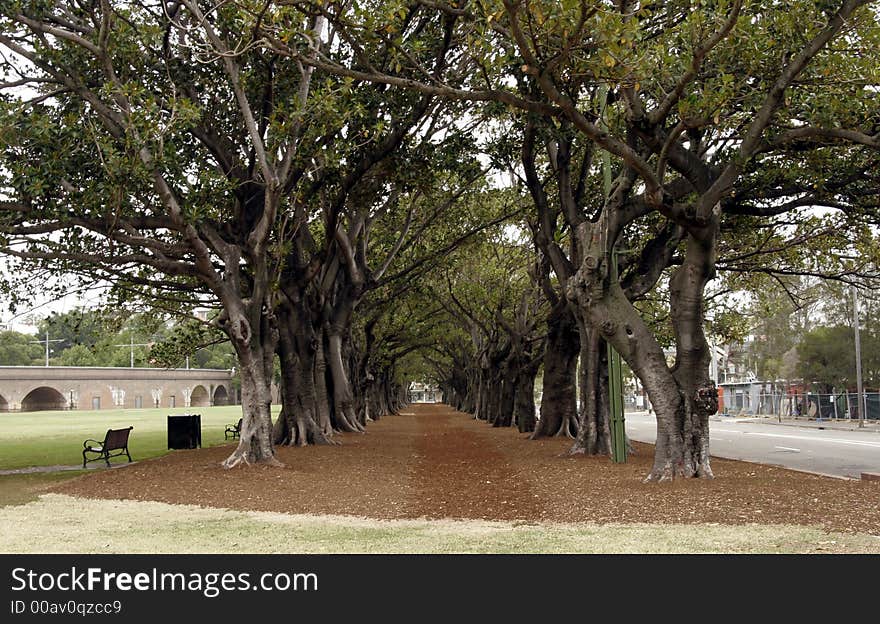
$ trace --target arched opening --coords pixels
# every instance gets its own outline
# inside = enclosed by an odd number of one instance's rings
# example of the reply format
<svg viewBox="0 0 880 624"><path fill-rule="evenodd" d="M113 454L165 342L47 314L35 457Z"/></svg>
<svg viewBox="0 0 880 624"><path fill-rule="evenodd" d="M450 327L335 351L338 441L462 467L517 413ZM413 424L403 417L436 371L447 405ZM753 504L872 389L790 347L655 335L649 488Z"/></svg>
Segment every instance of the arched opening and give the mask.
<svg viewBox="0 0 880 624"><path fill-rule="evenodd" d="M8 403L6 399L1 395L0 396L0 412L3 412L8 411Z"/></svg>
<svg viewBox="0 0 880 624"><path fill-rule="evenodd" d="M214 405L229 405L229 397L225 386L220 385L216 389L214 393Z"/></svg>
<svg viewBox="0 0 880 624"><path fill-rule="evenodd" d="M193 407L206 407L210 405L208 392L203 385L198 385L192 390L190 404Z"/></svg>
<svg viewBox="0 0 880 624"><path fill-rule="evenodd" d="M21 402L21 411L61 410L67 408L67 402L62 394L54 388L43 386L35 389L28 393Z"/></svg>

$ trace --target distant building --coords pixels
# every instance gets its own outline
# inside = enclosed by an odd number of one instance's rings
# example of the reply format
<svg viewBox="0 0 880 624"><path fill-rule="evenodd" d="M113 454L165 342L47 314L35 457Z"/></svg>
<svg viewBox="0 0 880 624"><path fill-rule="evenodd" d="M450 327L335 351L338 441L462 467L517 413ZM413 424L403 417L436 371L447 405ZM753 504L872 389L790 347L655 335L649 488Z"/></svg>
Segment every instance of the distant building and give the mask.
<svg viewBox="0 0 880 624"><path fill-rule="evenodd" d="M442 401L442 393L437 385L428 383L418 382L411 382L408 391L408 395L410 403L434 403Z"/></svg>
<svg viewBox="0 0 880 624"><path fill-rule="evenodd" d="M719 384L719 412L737 415L763 413L761 400L762 394L765 390L765 383L757 380L745 380L743 381L724 381Z"/></svg>

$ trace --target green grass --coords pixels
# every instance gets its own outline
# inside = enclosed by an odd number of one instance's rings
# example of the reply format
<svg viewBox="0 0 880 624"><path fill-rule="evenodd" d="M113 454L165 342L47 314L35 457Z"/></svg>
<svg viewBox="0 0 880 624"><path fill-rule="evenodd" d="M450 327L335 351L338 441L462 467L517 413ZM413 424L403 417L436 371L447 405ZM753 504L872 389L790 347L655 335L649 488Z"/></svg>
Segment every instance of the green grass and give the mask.
<svg viewBox="0 0 880 624"><path fill-rule="evenodd" d="M89 438L101 440L108 428L134 427L129 442L129 450L134 460L143 460L167 453L167 416L194 413L201 414L202 434L202 446L206 447L223 443L225 426L241 418L241 407L233 405L197 408L121 409L0 413L0 470L4 470L38 466L71 465L81 464L83 441ZM118 458L110 462L120 462Z"/></svg>
<svg viewBox="0 0 880 624"><path fill-rule="evenodd" d="M85 473L80 469L79 471L71 471L4 475L0 475L0 507L20 505L30 502L36 501L46 488Z"/></svg>
<svg viewBox="0 0 880 624"><path fill-rule="evenodd" d="M880 553L880 536L830 533L814 527L769 525L729 526L725 525L573 524L526 524L518 522L400 520L388 521L351 517L294 515L260 512L247 512L151 502L109 500L88 500L48 493L35 502L0 508L0 526L5 527L0 552L15 553L501 553Z"/></svg>

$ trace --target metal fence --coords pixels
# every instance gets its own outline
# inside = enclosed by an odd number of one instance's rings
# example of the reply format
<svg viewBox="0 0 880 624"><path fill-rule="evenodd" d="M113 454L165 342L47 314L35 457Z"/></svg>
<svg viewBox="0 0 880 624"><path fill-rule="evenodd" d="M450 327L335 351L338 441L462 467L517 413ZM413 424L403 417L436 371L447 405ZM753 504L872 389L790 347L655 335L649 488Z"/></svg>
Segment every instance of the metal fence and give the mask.
<svg viewBox="0 0 880 624"><path fill-rule="evenodd" d="M748 396L729 404L725 400L724 413L732 415L759 415L778 416L790 418L833 419L861 419L857 393L822 394L818 393L785 394L761 393L755 396ZM880 392L864 392L866 408L865 419L880 420Z"/></svg>

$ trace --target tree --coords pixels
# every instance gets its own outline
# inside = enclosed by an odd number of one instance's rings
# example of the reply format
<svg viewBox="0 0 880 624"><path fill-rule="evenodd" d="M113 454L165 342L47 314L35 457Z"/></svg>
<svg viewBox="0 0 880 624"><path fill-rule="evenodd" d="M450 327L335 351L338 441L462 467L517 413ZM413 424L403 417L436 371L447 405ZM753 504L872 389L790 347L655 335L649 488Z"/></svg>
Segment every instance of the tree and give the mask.
<svg viewBox="0 0 880 624"><path fill-rule="evenodd" d="M269 389L275 345L272 293L277 254L271 254L278 211L290 181L301 116L308 103L312 69L294 66L275 82L271 60L249 45L251 15L224 6L204 12L199 3L187 0L172 6L159 2L136 5L101 4L82 8L76 3L3 5L0 44L4 51L3 155L2 246L6 254L91 278L106 278L124 288L177 294L179 305L192 305L206 295L223 306L217 322L236 349L242 381L243 427L239 446L223 464L229 468L242 463L276 463L272 445ZM267 98L286 102L270 111L265 106ZM305 30L316 25L300 19ZM283 10L270 16L284 20Z"/></svg>
<svg viewBox="0 0 880 624"><path fill-rule="evenodd" d="M200 304L220 308L214 320L234 345L242 378L244 422L241 443L224 465L274 461L271 440L293 443L324 441L333 430L363 430L349 368L353 312L367 292L413 275L436 254L445 253L483 226L455 216L451 225L442 222L463 193L481 179L468 140L473 124L460 124L458 106L401 90L386 93L374 85L316 73L289 53L322 50L342 62L361 63L327 27L323 17L290 5L255 14L243 6L204 7L195 1L170 6L158 1L135 7L107 4L81 11L72 5L10 7L5 19L9 34L0 40L10 53L8 90L29 84L39 94L31 100L13 93L8 109L7 195L15 199L4 204L5 253L55 271L112 281L117 293L183 313ZM438 76L443 70L450 21L412 15L399 25L409 41L423 46L418 58L435 59ZM449 237L408 266L389 273L393 261L438 224ZM281 355L283 417L271 433L268 388L275 350ZM304 32L281 53L254 39L262 30L291 32L294 24ZM380 67L395 61L386 41L378 41L367 51ZM170 362L173 348L155 356ZM46 48L33 42L49 36Z"/></svg>
<svg viewBox="0 0 880 624"><path fill-rule="evenodd" d="M856 371L854 333L852 326L835 326L831 327L818 327L803 335L798 346L799 359L797 373L806 383L818 384L820 392L827 393L843 390L853 390L856 386ZM880 387L880 338L875 331L866 332L862 331L860 336L862 349L862 372L865 385L870 388Z"/></svg>
<svg viewBox="0 0 880 624"><path fill-rule="evenodd" d="M805 191L802 182L816 179L828 161L814 156L835 154L861 164L871 162L878 143L872 123L878 69L863 62L876 40L876 14L856 0L819 8L812 1L771 8L739 2L636 7L630 3L553 3L504 0L461 8L441 5L438 10L462 17L458 41L473 64L475 79L459 87L370 70L352 72L318 56L315 65L351 76L406 87L451 98L495 101L526 111L583 138L611 158L612 180L602 201L586 210L562 210L580 251L566 290L584 322L618 350L646 387L658 415L658 442L650 481L685 476L711 477L708 449L708 416L716 410L716 391L708 377L709 351L703 328L706 285L716 276L721 226L740 217L774 218L810 205L830 206L856 219L871 205L862 182L835 180L833 199L821 184ZM625 290L658 281L669 265L669 318L676 351L675 365L668 367L661 347ZM769 164L798 163L799 183L753 184ZM648 233L629 267L612 271L613 248L637 246L633 229ZM511 89L511 79L524 74L533 86L524 92ZM845 52L828 45L846 36ZM330 16L340 24L351 21L349 13ZM840 66L856 83L838 80Z"/></svg>
<svg viewBox="0 0 880 624"><path fill-rule="evenodd" d="M58 342L53 345L55 357L49 361L52 365L73 366L118 366L123 367L148 365L149 355L148 345L154 342L163 331L162 320L154 315L113 309L93 310L79 308L65 313L53 313L38 323L38 333Z"/></svg>
<svg viewBox="0 0 880 624"><path fill-rule="evenodd" d="M155 338L149 349L149 361L151 365L170 368L189 366L193 368L208 368L223 369L238 368L234 351L226 335L218 329L212 318L209 317L205 320L185 319L155 333Z"/></svg>
<svg viewBox="0 0 880 624"><path fill-rule="evenodd" d="M385 91L372 83L321 74L322 92L334 102L333 114L309 119L294 171L296 185L281 217L287 239L280 268L276 315L279 332L278 352L281 359L283 416L276 425L275 438L278 443L299 444L327 442L333 431L362 431L368 419L360 407L366 405L358 380L357 348L352 342L356 311L370 292L421 274L419 268L438 253L447 252L476 230L471 219L461 219L460 199L480 184L482 177L470 136L473 124L460 124L460 106L425 95L399 90ZM355 50L331 28L322 38L301 42L287 35L273 39L271 53L287 59L302 44L346 66L359 66L367 60L381 68L396 62L393 47L387 39L375 39ZM381 30L419 48L417 56L429 62L437 75L443 75L450 23L414 12L387 22ZM432 250L415 243L430 238L435 228L449 237ZM283 22L257 25L273 36L286 31ZM407 253L414 248L426 251L420 258ZM318 12L309 17L319 23L325 18ZM400 267L399 257L407 258L412 264Z"/></svg>
<svg viewBox="0 0 880 624"><path fill-rule="evenodd" d="M51 339L62 341L56 345L56 351L62 351L76 345L82 345L86 347L93 347L110 333L115 333L119 330L121 318L113 318L109 315L83 308L79 308L65 313L54 313L39 322L37 326L39 335L44 335L48 333Z"/></svg>
<svg viewBox="0 0 880 624"><path fill-rule="evenodd" d="M40 345L35 343L35 337L13 331L0 331L0 366L27 366L38 365L44 362Z"/></svg>
<svg viewBox="0 0 880 624"><path fill-rule="evenodd" d="M517 226L511 225L490 230L485 240L467 245L456 253L454 269L446 271L435 287L435 296L442 306L451 328L445 328L436 335L435 357L429 358L441 386L453 405L496 427L516 426L522 432L534 431L536 410L534 398L535 380L544 357L545 336L541 322L545 314L546 302L536 281L535 256L529 242L516 236ZM515 201L508 192L495 192L496 201Z"/></svg>

